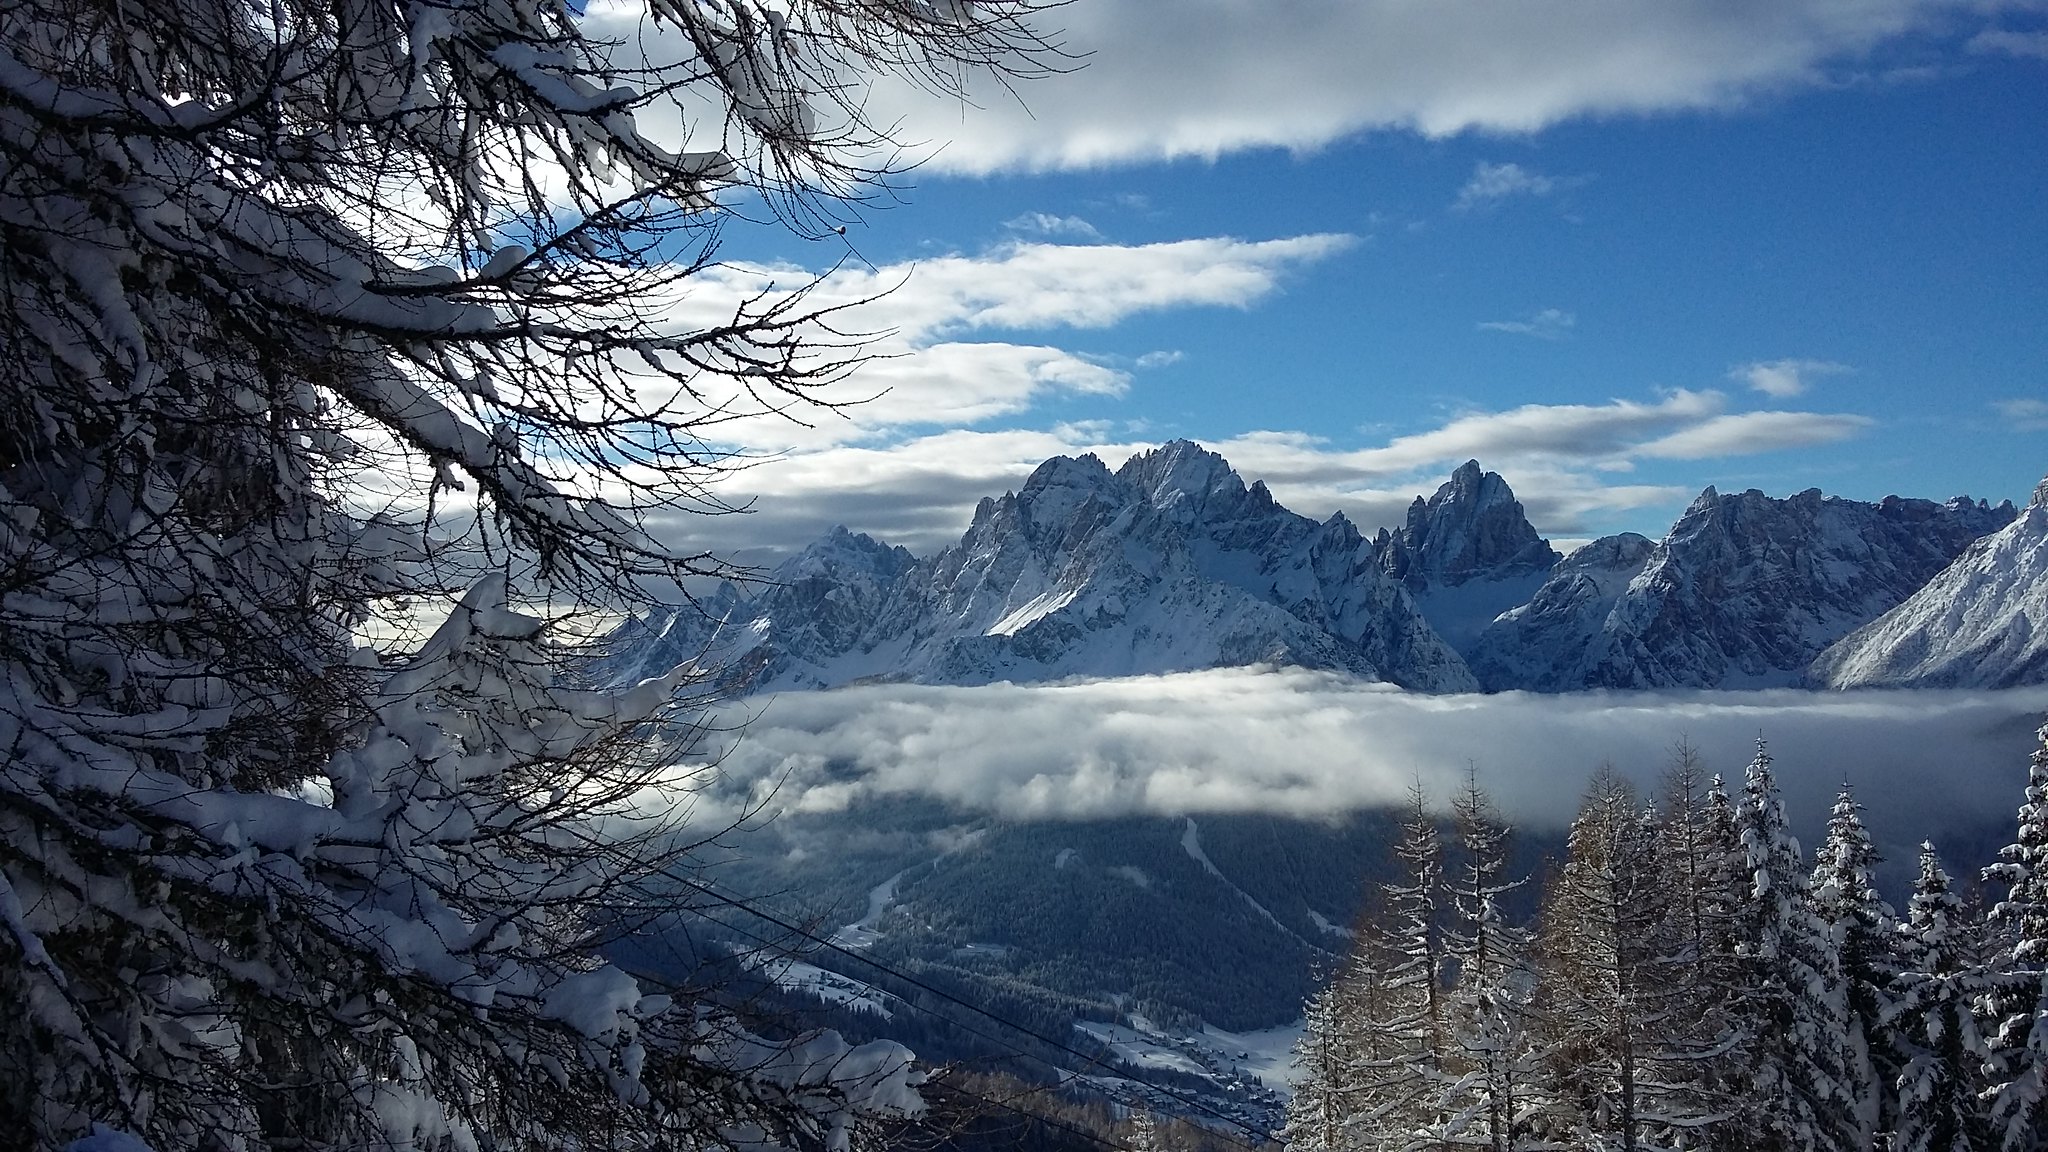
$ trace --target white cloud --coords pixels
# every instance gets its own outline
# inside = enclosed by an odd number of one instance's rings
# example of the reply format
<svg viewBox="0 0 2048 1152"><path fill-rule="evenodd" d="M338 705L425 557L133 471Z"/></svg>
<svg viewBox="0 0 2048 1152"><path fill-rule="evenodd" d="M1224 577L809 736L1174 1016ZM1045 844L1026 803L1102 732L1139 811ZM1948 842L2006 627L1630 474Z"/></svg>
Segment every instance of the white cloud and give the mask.
<svg viewBox="0 0 2048 1152"><path fill-rule="evenodd" d="M1554 178L1525 168L1515 163L1491 164L1481 161L1476 164L1473 174L1459 192L1452 207L1463 210L1490 205L1509 198L1523 195L1537 197L1546 196L1559 189L1561 183Z"/></svg>
<svg viewBox="0 0 2048 1152"><path fill-rule="evenodd" d="M868 798L913 795L1012 819L1073 819L1214 812L1266 812L1308 818L1399 802L1418 773L1440 802L1472 763L1509 814L1523 822L1554 827L1568 819L1590 769L1605 760L1652 788L1681 735L1699 749L1709 770L1738 778L1760 731L1768 738L1795 819L1814 828L1845 776L1854 785L1888 854L1908 859L1918 839L2011 820L2024 784L2032 731L2048 701L2048 687L2005 692L1661 692L1428 697L1300 669L1219 671L1058 685L961 688L891 685L783 695L766 704L722 764L728 792L748 791L795 810L836 808Z"/></svg>
<svg viewBox="0 0 2048 1152"><path fill-rule="evenodd" d="M1972 37L1965 46L1970 52L1981 54L2000 54L2016 57L2048 60L2048 31L2032 31L2026 32L2003 29L1988 29Z"/></svg>
<svg viewBox="0 0 2048 1152"><path fill-rule="evenodd" d="M1736 366L1729 371L1729 378L1749 385L1752 389L1774 398L1787 398L1801 394L1809 388L1814 378L1848 373L1854 370L1847 365L1826 360L1788 358L1766 361L1758 361Z"/></svg>
<svg viewBox="0 0 2048 1152"><path fill-rule="evenodd" d="M855 305L850 321L874 327L885 325L913 344L972 330L996 329L1103 328L1142 313L1189 307L1250 307L1276 292L1289 272L1348 250L1356 240L1344 234L1315 234L1259 241L1209 237L1141 245L1013 243L979 255L951 255L871 269L840 268L810 290L811 302ZM723 271L724 292L712 286L709 295L730 296L779 278L786 287L808 279L799 268Z"/></svg>
<svg viewBox="0 0 2048 1152"><path fill-rule="evenodd" d="M729 384L735 416L711 431L720 441L770 452L868 440L891 429L972 424L1017 413L1049 394L1118 394L1129 384L1129 368L1153 368L1171 362L1176 353L1158 353L1120 364L1051 345L971 338L990 333L1105 328L1142 314L1197 307L1249 308L1274 295L1298 269L1341 253L1355 242L1345 234L1319 234L1258 241L1213 237L1140 245L1011 243L978 255L955 254L876 268L840 268L819 277L802 268L715 266L690 279L689 291L657 307L673 329L700 331L728 321L737 300L779 300L801 290L805 309L839 309L811 335L823 345L861 343L867 356L858 373L823 397L842 406L836 412L792 409L805 423L762 413L764 406ZM727 400L707 378L705 400L715 405Z"/></svg>
<svg viewBox="0 0 2048 1152"><path fill-rule="evenodd" d="M2048 402L2035 398L2013 398L1994 402L1993 406L2014 430L2033 431L2048 429Z"/></svg>
<svg viewBox="0 0 2048 1152"><path fill-rule="evenodd" d="M1435 430L1396 437L1383 447L1348 454L1346 460L1356 466L1390 473L1466 459L1534 459L1587 465L1624 455L1629 446L1647 437L1709 418L1721 410L1725 400L1718 392L1678 390L1655 403L1616 399L1603 404L1525 405L1499 412L1476 412L1461 414Z"/></svg>
<svg viewBox="0 0 2048 1152"><path fill-rule="evenodd" d="M1528 336L1545 340L1562 340L1575 326L1577 317L1571 312L1555 308L1545 308L1524 319L1517 320L1484 321L1477 324L1478 329Z"/></svg>
<svg viewBox="0 0 2048 1152"><path fill-rule="evenodd" d="M1102 234L1093 224L1078 216L1068 215L1064 216L1038 212L1027 212L1006 221L1004 227L1013 231L1051 237L1069 237L1088 240L1102 240Z"/></svg>
<svg viewBox="0 0 2048 1152"><path fill-rule="evenodd" d="M1777 451L1833 443L1854 437L1873 426L1875 421L1860 415L1777 411L1767 411L1723 415L1640 446L1636 450L1648 458L1693 460Z"/></svg>
<svg viewBox="0 0 2048 1152"><path fill-rule="evenodd" d="M1438 137L1468 131L1531 132L1572 118L1726 107L1791 89L1829 82L1836 65L1864 67L1872 49L1938 26L1944 16L1968 8L2019 7L1991 0L1800 0L1732 5L1714 0L1578 0L1567 6L1502 4L1488 0L1295 0L1280 6L1228 0L1183 0L1167 11L1152 0L1093 0L1054 8L1047 17L1071 49L1089 54L1083 67L1009 92L993 84L974 85L968 104L937 102L911 84L888 85L873 106L882 122L903 118L909 137L937 146L934 167L965 173L1083 168L1265 148L1312 149L1362 131L1399 128Z"/></svg>

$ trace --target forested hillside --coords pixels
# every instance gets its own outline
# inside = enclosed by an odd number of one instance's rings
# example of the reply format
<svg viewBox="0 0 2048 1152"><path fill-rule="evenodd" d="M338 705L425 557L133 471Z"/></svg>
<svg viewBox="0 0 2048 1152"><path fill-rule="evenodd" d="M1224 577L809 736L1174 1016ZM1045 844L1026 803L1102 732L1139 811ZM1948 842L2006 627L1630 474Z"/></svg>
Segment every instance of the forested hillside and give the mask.
<svg viewBox="0 0 2048 1152"><path fill-rule="evenodd" d="M1504 914L1503 897L1523 884L1501 851L1508 831L1476 786L1457 798L1450 846L1417 797L1395 849L1403 867L1330 984L1310 999L1286 1141L1303 1152L1457 1147L1798 1150L1892 1149L1901 1152L2037 1148L2048 1133L2048 1001L2041 974L2048 949L2048 732L2042 728L2013 842L1983 877L1989 897L1949 876L1933 844L1922 845L1917 880L1902 915L1872 885L1873 849L1854 798L1845 788L1811 862L1792 836L1763 741L1736 790L1683 754L1654 800L1609 770L1593 777L1533 920Z"/></svg>

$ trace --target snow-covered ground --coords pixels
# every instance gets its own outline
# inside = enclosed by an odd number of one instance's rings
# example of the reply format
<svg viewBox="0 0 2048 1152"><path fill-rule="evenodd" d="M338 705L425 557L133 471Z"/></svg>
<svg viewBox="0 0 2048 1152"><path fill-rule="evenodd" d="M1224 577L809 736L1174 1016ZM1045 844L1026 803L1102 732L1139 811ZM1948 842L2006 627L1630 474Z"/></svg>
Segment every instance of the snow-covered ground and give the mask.
<svg viewBox="0 0 2048 1152"><path fill-rule="evenodd" d="M896 886L905 873L900 871L869 891L866 913L860 920L837 929L829 942L840 947L858 949L869 947L882 937L878 925L892 903Z"/></svg>
<svg viewBox="0 0 2048 1152"><path fill-rule="evenodd" d="M1157 1032L1140 1031L1124 1025L1090 1021L1076 1023L1076 1029L1102 1042L1117 1059L1137 1069L1164 1069L1191 1075L1206 1077L1212 1075L1212 1069L1185 1050L1176 1039Z"/></svg>
<svg viewBox="0 0 2048 1152"><path fill-rule="evenodd" d="M1238 1033L1225 1032L1212 1026L1204 1026L1203 1037L1231 1056L1234 1063L1259 1079L1264 1086L1284 1095L1290 1093L1300 1071L1292 1066L1294 1047L1305 1028L1302 1020L1290 1024L1254 1031Z"/></svg>
<svg viewBox="0 0 2048 1152"><path fill-rule="evenodd" d="M857 1011L871 1012L887 1018L895 1015L887 1003L893 998L887 993L858 980L793 959L770 959L762 962L758 970L781 989L814 997L836 1007Z"/></svg>
<svg viewBox="0 0 2048 1152"><path fill-rule="evenodd" d="M1116 1057L1138 1069L1165 1069L1224 1082L1240 1074L1256 1078L1262 1086L1284 1096L1291 1088L1297 1072L1292 1067L1293 1049L1304 1028L1301 1020L1269 1029L1232 1033L1206 1024L1199 1034L1173 1035L1157 1028L1142 1016L1132 1015L1124 1025L1090 1021L1077 1023L1075 1028L1104 1043Z"/></svg>

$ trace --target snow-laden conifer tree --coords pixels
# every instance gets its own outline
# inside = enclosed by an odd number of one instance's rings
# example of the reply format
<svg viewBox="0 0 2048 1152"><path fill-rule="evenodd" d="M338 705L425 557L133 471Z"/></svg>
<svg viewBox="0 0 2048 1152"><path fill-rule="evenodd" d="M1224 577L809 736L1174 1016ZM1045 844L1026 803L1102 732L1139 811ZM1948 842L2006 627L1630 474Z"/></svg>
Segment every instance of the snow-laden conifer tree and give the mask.
<svg viewBox="0 0 2048 1152"><path fill-rule="evenodd" d="M1774 1152L1815 1152L1856 1147L1856 1102L1847 1084L1847 1021L1840 977L1807 894L1807 869L1797 840L1792 836L1764 742L1760 738L1734 816L1750 886L1737 916L1737 991L1748 1028L1743 1063L1749 1114L1741 1120L1752 1148Z"/></svg>
<svg viewBox="0 0 2048 1152"><path fill-rule="evenodd" d="M1991 1094L1991 1118L2000 1147L2015 1152L2048 1147L2048 1028L2040 1025L2048 1013L2048 725L2039 730L2040 747L2033 753L2015 841L2001 850L2001 862L1986 869L1985 880L2004 882L2007 895L1993 907L1991 916L2005 943L1989 977L1984 1006L1993 1030L1989 1038L1994 1057L1996 1083Z"/></svg>
<svg viewBox="0 0 2048 1152"><path fill-rule="evenodd" d="M1443 849L1437 824L1418 783L1392 849L1397 879L1377 887L1358 923L1354 946L1328 988L1310 1003L1307 1028L1296 1049L1297 1062L1312 1078L1294 1092L1285 1136L1292 1147L1337 1140L1360 1152L1391 1152L1434 1145L1443 1124L1448 1066L1452 1063L1444 976L1445 950L1439 918L1442 897Z"/></svg>
<svg viewBox="0 0 2048 1152"><path fill-rule="evenodd" d="M1967 916L1931 843L1922 843L1918 873L1905 922L1897 925L1896 963L1883 1020L1903 1062L1887 1090L1893 1095L1891 1152L1988 1152L1999 1145L1991 1138L1980 1094L1986 1048L1973 1007L1983 979L1970 937L1980 930Z"/></svg>
<svg viewBox="0 0 2048 1152"><path fill-rule="evenodd" d="M1436 1047L1440 1033L1431 1026L1431 1007L1443 993L1424 980L1433 950L1440 966L1441 944L1433 924L1434 885L1442 867L1437 832L1426 811L1416 807L1393 851L1405 879L1375 887L1357 924L1354 945L1327 986L1311 997L1304 1008L1304 1030L1293 1051L1299 1077L1291 1092L1283 1139L1290 1148L1391 1152L1433 1146L1433 1132L1442 1115L1445 1053ZM1413 934L1421 922L1433 925L1427 938Z"/></svg>
<svg viewBox="0 0 2048 1152"><path fill-rule="evenodd" d="M1364 1024L1390 1041L1385 1073L1368 1103L1367 1121L1403 1148L1409 1138L1428 1131L1437 1124L1449 1042L1446 1027L1445 955L1441 924L1443 848L1438 826L1420 782L1411 787L1410 801L1394 851L1399 872L1397 879L1383 886L1384 918L1378 939L1363 945L1377 960L1383 1015Z"/></svg>
<svg viewBox="0 0 2048 1152"><path fill-rule="evenodd" d="M1892 1125L1889 1085L1897 1078L1899 1058L1890 1048L1881 1020L1888 1005L1897 924L1896 913L1876 892L1872 869L1879 860L1850 789L1845 786L1837 799L1808 885L1812 906L1825 931L1825 940L1842 983L1847 1029L1847 1086L1856 1099L1860 1144L1867 1144Z"/></svg>
<svg viewBox="0 0 2048 1152"><path fill-rule="evenodd" d="M828 1036L771 1045L733 1029L704 1003L653 996L587 951L643 914L647 875L674 865L680 844L634 814L679 733L681 672L615 698L566 690L554 677L565 652L532 604L617 609L714 563L673 553L646 530L649 516L719 510L705 482L721 460L701 435L723 420L811 401L859 357L796 285L743 293L712 316L703 290L727 202L748 186L813 232L836 194L857 193L886 140L860 118L864 76L906 70L942 88L957 69L1004 64L1032 45L1027 1L805 0L774 4L649 1L635 45L593 41L581 5L555 0L25 0L0 11L0 1002L22 1007L0 1019L0 1140L52 1148L103 1121L147 1137L159 1152L203 1148L844 1145L862 1105L911 1106L900 1048L849 1049ZM461 602L425 644L358 647L361 626ZM644 112L682 119L688 139L653 140L639 130Z"/></svg>

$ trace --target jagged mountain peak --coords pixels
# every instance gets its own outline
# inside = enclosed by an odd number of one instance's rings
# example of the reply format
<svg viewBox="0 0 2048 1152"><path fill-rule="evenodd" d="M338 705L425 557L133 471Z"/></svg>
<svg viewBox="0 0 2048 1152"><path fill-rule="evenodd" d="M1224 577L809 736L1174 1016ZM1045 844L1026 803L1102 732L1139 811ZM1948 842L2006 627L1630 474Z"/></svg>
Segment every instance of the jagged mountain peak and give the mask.
<svg viewBox="0 0 2048 1152"><path fill-rule="evenodd" d="M2034 490L2028 506L2030 508L2048 508L2048 476L2044 478Z"/></svg>
<svg viewBox="0 0 2048 1152"><path fill-rule="evenodd" d="M1415 503L1427 509L1438 507L1466 507L1478 510L1516 502L1513 492L1503 477L1499 473L1485 471L1476 459L1469 459L1453 471L1450 478L1428 502L1418 497Z"/></svg>
<svg viewBox="0 0 2048 1152"><path fill-rule="evenodd" d="M1218 490L1234 495L1245 492L1245 484L1224 457L1191 440L1177 439L1152 450L1132 455L1117 472L1118 479L1132 486L1154 505L1163 505L1179 497L1201 497Z"/></svg>
<svg viewBox="0 0 2048 1152"><path fill-rule="evenodd" d="M1085 453L1076 457L1056 456L1048 459L1036 467L1016 493L1019 497L1030 498L1047 491L1060 490L1098 491L1111 486L1114 478L1107 466L1094 453Z"/></svg>
<svg viewBox="0 0 2048 1152"><path fill-rule="evenodd" d="M1605 568L1640 564L1657 546L1656 542L1638 533L1624 532L1591 541L1565 556L1559 563L1559 568Z"/></svg>
<svg viewBox="0 0 2048 1152"><path fill-rule="evenodd" d="M1418 496L1408 509L1404 525L1391 532L1382 529L1372 546L1379 566L1405 587L1431 625L1461 653L1467 655L1483 630L1500 613L1527 600L1559 558L1556 552L1539 536L1505 478L1468 459L1427 499Z"/></svg>
<svg viewBox="0 0 2048 1152"><path fill-rule="evenodd" d="M1485 471L1476 460L1468 460L1426 500L1418 496L1408 509L1406 523L1381 546L1383 566L1417 593L1434 586L1455 586L1476 578L1492 579L1547 571L1559 557L1538 534L1505 479L1497 473Z"/></svg>
<svg viewBox="0 0 2048 1152"><path fill-rule="evenodd" d="M855 532L842 525L836 525L775 569L771 580L780 582L852 567L886 574L889 579L915 561L907 549L883 542L865 533Z"/></svg>

